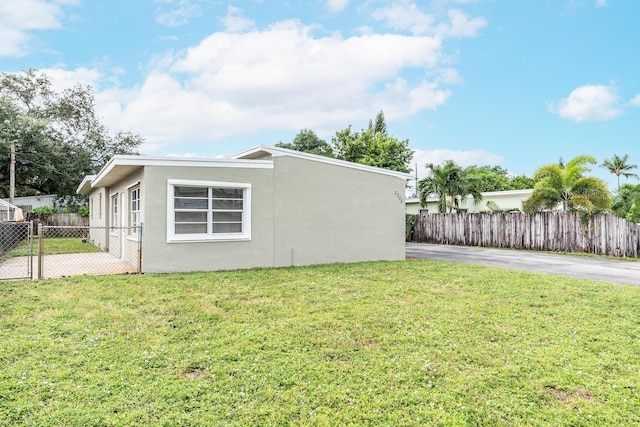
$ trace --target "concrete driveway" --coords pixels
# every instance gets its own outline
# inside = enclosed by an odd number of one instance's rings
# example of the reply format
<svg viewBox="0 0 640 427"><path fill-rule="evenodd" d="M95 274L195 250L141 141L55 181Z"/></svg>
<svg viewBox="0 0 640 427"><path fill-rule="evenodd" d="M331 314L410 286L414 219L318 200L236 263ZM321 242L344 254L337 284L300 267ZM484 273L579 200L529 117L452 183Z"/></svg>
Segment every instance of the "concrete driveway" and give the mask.
<svg viewBox="0 0 640 427"><path fill-rule="evenodd" d="M410 243L406 244L406 257L412 258L476 264L539 273L603 281L613 283L640 286L640 262L609 259L597 257L567 255L502 249Z"/></svg>

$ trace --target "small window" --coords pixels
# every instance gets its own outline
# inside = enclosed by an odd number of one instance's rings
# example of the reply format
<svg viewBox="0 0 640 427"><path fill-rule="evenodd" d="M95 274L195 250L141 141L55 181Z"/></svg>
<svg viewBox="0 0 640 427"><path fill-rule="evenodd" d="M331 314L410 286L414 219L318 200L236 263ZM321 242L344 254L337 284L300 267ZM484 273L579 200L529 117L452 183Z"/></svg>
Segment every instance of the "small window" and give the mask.
<svg viewBox="0 0 640 427"><path fill-rule="evenodd" d="M250 200L251 188L250 184L176 180L169 180L168 199L168 240L182 241L189 240L250 240Z"/></svg>
<svg viewBox="0 0 640 427"><path fill-rule="evenodd" d="M130 206L129 215L129 234L137 237L137 228L140 224L140 187L138 186L129 190L129 201Z"/></svg>

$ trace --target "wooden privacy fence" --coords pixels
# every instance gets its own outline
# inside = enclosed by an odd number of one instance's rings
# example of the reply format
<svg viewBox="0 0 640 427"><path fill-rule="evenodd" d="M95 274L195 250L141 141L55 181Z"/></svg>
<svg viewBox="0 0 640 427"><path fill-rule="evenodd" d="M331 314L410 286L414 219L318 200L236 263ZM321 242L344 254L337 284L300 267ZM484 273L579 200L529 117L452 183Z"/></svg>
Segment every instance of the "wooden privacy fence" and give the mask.
<svg viewBox="0 0 640 427"><path fill-rule="evenodd" d="M430 214L417 216L410 237L413 242L508 248L534 250L568 252L582 252L623 257L640 257L640 225L628 221L612 214L597 214L584 225L581 221L579 214L575 212L541 212L532 214L520 213L512 213Z"/></svg>
<svg viewBox="0 0 640 427"><path fill-rule="evenodd" d="M89 217L83 217L77 213L56 213L44 216L40 216L29 213L28 215L28 219L33 220L46 226L80 226L89 227Z"/></svg>

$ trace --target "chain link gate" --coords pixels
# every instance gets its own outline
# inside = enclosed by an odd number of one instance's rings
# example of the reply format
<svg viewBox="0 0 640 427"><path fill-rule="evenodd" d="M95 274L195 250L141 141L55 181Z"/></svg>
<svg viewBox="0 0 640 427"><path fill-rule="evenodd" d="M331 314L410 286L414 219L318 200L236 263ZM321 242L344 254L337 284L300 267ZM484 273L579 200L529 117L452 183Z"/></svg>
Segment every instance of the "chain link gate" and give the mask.
<svg viewBox="0 0 640 427"><path fill-rule="evenodd" d="M37 275L38 279L55 277L81 275L101 275L139 273L142 271L141 261L142 249L142 227L98 227L76 226L48 226L38 225Z"/></svg>
<svg viewBox="0 0 640 427"><path fill-rule="evenodd" d="M33 279L33 254L35 250L33 240L33 232L34 230L32 222L0 222L0 280L29 279Z"/></svg>

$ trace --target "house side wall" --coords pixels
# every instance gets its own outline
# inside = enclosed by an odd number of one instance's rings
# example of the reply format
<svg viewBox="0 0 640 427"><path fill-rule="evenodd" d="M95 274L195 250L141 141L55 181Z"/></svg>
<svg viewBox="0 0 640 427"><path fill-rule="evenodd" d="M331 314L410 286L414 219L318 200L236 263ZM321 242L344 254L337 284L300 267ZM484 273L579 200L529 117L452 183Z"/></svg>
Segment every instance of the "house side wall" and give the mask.
<svg viewBox="0 0 640 427"><path fill-rule="evenodd" d="M252 168L194 167L195 168L177 167L146 166L144 170L142 198L143 202L143 272L172 272L205 271L258 267L273 265L273 170ZM167 242L167 208L168 179L245 183L251 184L251 240L242 241Z"/></svg>
<svg viewBox="0 0 640 427"><path fill-rule="evenodd" d="M106 204L106 209L103 214L106 227L118 227L113 229L97 230L97 233L103 233L108 242L108 251L113 255L126 261L134 267L138 266L138 237L136 232L132 229L124 228L130 226L130 201L129 190L139 184L141 189L141 194L144 190L142 181L143 173L143 168L139 169L108 188ZM113 225L112 221L113 197L118 198L118 223Z"/></svg>
<svg viewBox="0 0 640 427"><path fill-rule="evenodd" d="M98 187L91 190L89 194L89 202L90 206L89 221L90 228L89 237L90 242L99 248L104 251L108 251L109 245L108 233L103 229L94 227L107 227L107 208L108 192L106 188L102 187Z"/></svg>
<svg viewBox="0 0 640 427"><path fill-rule="evenodd" d="M337 262L352 262L372 260L399 260L405 258L405 206L404 201L405 181L400 178L286 156L274 157L274 231L275 241L274 254L276 266L301 265Z"/></svg>

